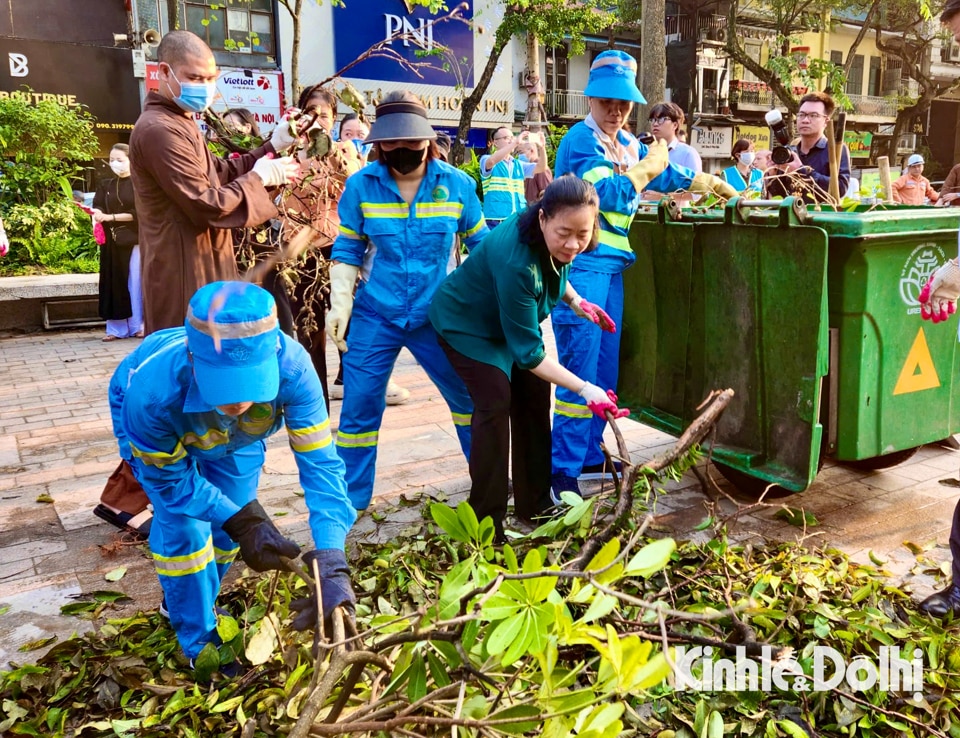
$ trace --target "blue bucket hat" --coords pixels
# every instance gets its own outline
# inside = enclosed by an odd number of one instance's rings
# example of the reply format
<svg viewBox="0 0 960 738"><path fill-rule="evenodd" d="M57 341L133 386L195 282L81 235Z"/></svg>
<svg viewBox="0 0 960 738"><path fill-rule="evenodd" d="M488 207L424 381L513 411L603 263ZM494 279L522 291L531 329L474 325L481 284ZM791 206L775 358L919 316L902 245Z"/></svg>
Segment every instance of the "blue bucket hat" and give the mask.
<svg viewBox="0 0 960 738"><path fill-rule="evenodd" d="M196 383L202 399L213 407L246 402L271 402L279 393L278 325L276 305L273 297L261 287L246 282L215 282L200 288L190 300L185 323L188 350L191 354Z"/></svg>
<svg viewBox="0 0 960 738"><path fill-rule="evenodd" d="M599 54L591 65L588 82L584 93L585 97L624 100L636 103L647 103L636 84L638 67L635 58L624 52L616 50L608 50Z"/></svg>

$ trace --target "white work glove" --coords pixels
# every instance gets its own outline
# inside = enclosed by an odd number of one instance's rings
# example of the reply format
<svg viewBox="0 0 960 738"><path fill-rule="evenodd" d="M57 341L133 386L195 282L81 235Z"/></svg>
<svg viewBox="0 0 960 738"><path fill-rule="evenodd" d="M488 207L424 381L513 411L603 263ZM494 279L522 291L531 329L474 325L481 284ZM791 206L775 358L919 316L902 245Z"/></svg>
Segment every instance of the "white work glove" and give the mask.
<svg viewBox="0 0 960 738"><path fill-rule="evenodd" d="M645 158L630 168L624 173L633 183L638 193L646 189L647 185L664 171L669 163L667 144L663 140L659 140L649 146Z"/></svg>
<svg viewBox="0 0 960 738"><path fill-rule="evenodd" d="M589 382L585 382L578 394L585 400L588 407L593 413L603 420L607 420L606 413L610 412L615 419L629 416L629 409L619 408L617 395L611 390L604 391L599 387Z"/></svg>
<svg viewBox="0 0 960 738"><path fill-rule="evenodd" d="M960 294L960 270L956 259L952 259L934 272L922 289L919 295L919 301L921 305L921 317L925 320L930 320L935 323L947 320L956 310L956 304Z"/></svg>
<svg viewBox="0 0 960 738"><path fill-rule="evenodd" d="M299 175L299 166L293 157L273 158L268 155L257 160L251 170L262 179L264 187L273 187L282 186L294 180Z"/></svg>
<svg viewBox="0 0 960 738"><path fill-rule="evenodd" d="M292 147L297 141L297 137L291 129L296 126L296 115L298 111L292 110L282 116L271 135L270 142L276 152L281 153Z"/></svg>
<svg viewBox="0 0 960 738"><path fill-rule="evenodd" d="M354 296L354 291L360 267L340 262L334 262L330 268L330 299L331 305L326 317L326 331L341 352L345 353L348 349L345 338L352 311Z"/></svg>

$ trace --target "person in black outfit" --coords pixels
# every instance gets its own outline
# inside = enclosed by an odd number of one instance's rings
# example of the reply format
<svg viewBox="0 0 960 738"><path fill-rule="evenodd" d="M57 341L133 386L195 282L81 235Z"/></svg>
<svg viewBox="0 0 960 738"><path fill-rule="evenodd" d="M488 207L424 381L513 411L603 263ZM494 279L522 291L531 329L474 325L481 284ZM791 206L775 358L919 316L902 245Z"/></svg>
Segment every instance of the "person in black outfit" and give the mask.
<svg viewBox="0 0 960 738"><path fill-rule="evenodd" d="M143 314L140 278L140 257L138 245L138 230L133 185L131 179L127 144L116 144L110 151L109 164L114 176L104 179L98 187L93 202L93 220L103 225L106 239L100 252L99 315L108 322L104 342L134 337L143 337Z"/></svg>

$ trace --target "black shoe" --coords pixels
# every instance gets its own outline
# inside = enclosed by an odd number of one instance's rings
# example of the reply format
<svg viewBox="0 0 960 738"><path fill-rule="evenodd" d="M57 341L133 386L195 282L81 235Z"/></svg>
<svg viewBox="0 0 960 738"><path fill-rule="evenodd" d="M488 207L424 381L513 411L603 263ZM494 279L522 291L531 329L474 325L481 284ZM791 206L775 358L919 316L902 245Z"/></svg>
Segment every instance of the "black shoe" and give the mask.
<svg viewBox="0 0 960 738"><path fill-rule="evenodd" d="M607 478L612 478L611 468L609 464L602 463L593 465L587 465L583 467L579 476L579 481L592 481ZM622 476L622 463L618 461L613 461L613 468L616 472L618 476Z"/></svg>
<svg viewBox="0 0 960 738"><path fill-rule="evenodd" d="M960 586L953 584L948 588L941 592L935 593L924 600L919 605L919 609L923 612L937 618L942 618L951 612L956 617L960 616Z"/></svg>

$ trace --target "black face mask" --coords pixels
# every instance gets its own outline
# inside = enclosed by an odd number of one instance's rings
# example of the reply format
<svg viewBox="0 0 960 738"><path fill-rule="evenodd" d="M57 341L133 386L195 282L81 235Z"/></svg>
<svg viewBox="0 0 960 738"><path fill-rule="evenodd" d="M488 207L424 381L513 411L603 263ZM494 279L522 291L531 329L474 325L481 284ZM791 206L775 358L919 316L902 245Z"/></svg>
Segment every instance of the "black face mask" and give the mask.
<svg viewBox="0 0 960 738"><path fill-rule="evenodd" d="M382 150L383 156L387 165L402 175L408 174L418 168L423 162L426 153L426 149L419 149L415 150L404 147L399 147L388 151Z"/></svg>

